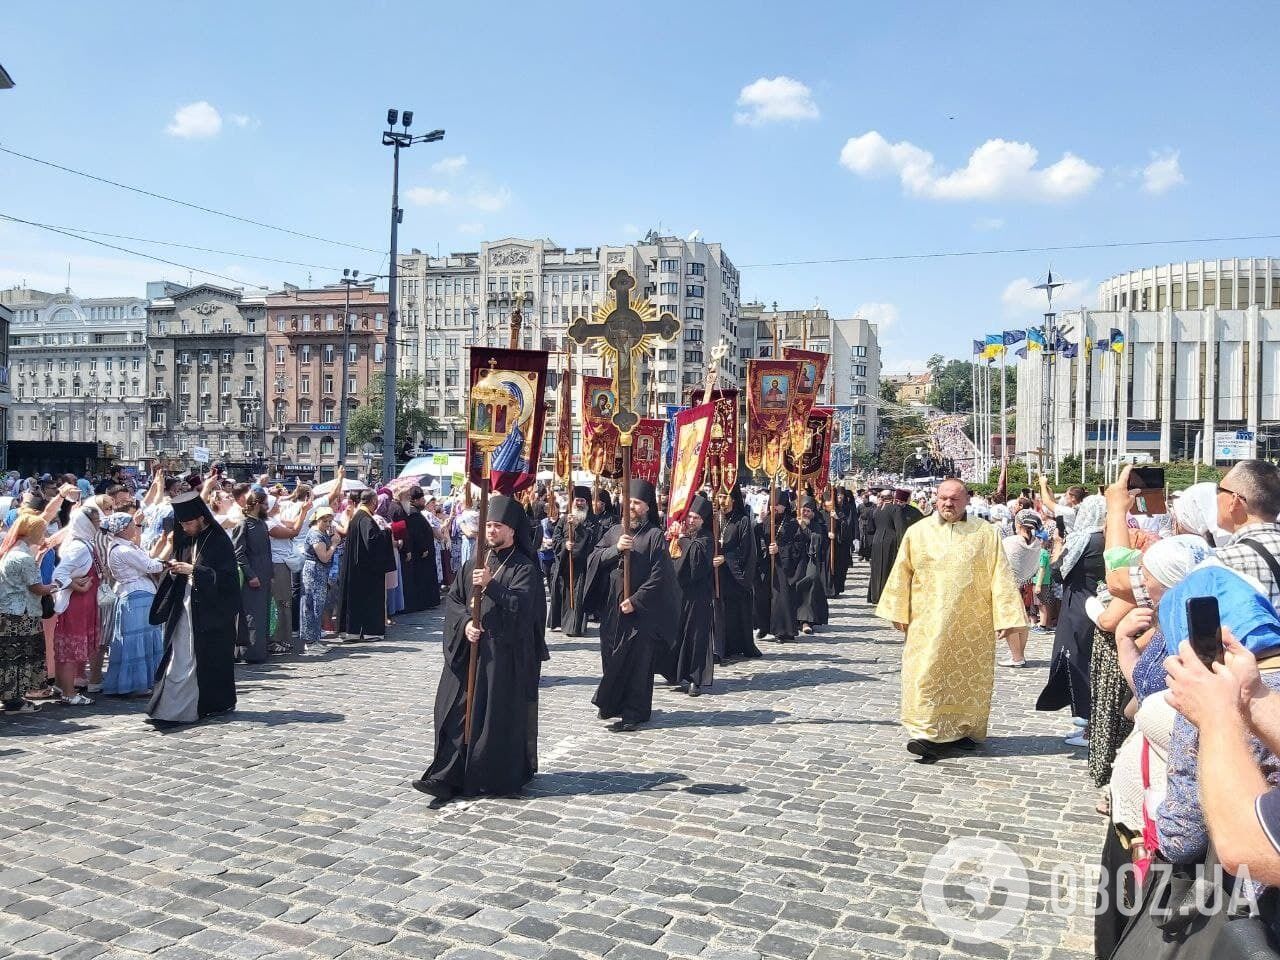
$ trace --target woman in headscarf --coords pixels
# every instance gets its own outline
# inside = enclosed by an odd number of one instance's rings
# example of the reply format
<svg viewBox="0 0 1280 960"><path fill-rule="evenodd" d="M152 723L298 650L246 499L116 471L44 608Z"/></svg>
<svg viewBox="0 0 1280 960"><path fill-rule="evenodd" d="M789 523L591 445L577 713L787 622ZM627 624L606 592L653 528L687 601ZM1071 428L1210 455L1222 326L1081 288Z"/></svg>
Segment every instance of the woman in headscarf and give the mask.
<svg viewBox="0 0 1280 960"><path fill-rule="evenodd" d="M54 588L41 582L36 556L46 531L46 522L36 514L28 513L18 517L11 526L0 550L0 696L5 714L34 713L40 708L27 699L27 693L43 686L45 671L44 643L41 627L41 597L52 592Z"/></svg>
<svg viewBox="0 0 1280 960"><path fill-rule="evenodd" d="M1036 710L1052 711L1071 707L1073 724L1080 729L1071 733L1065 740L1071 746L1086 746L1088 741L1088 724L1091 711L1089 668L1092 652L1094 625L1086 609L1087 600L1096 595L1098 584L1104 577L1104 531L1107 503L1102 495L1094 495L1085 499L1078 509L1073 531L1064 539L1055 535L1052 563L1063 583L1063 596L1057 625L1048 681L1037 701Z"/></svg>
<svg viewBox="0 0 1280 960"><path fill-rule="evenodd" d="M154 576L163 571L164 561L151 558L140 546L141 531L130 514L116 513L103 520L103 528L110 537L105 553L105 566L117 598L112 634L105 638L109 643L108 667L103 682L103 694L123 696L150 693L164 650L163 630L148 621L155 591Z"/></svg>
<svg viewBox="0 0 1280 960"><path fill-rule="evenodd" d="M1225 541L1226 535L1217 527L1217 499L1218 487L1215 482L1204 482L1192 486L1175 495L1170 506L1176 533L1200 535L1212 547Z"/></svg>
<svg viewBox="0 0 1280 960"><path fill-rule="evenodd" d="M59 548L58 563L51 580L58 587L55 602L57 617L54 632L55 676L62 694L61 703L73 706L91 705L93 701L75 690L77 676L87 669L98 648L100 623L97 585L101 582L101 557L97 556L96 542L101 515L97 507L87 504L72 511Z"/></svg>
<svg viewBox="0 0 1280 960"><path fill-rule="evenodd" d="M266 515L268 496L265 491L251 490L245 497L241 521L230 534L240 575L240 612L238 632L238 653L247 663L261 663L267 660L269 651L273 566L271 539Z"/></svg>
<svg viewBox="0 0 1280 960"><path fill-rule="evenodd" d="M300 638L307 651L317 650L321 639L324 610L328 602L330 571L335 555L337 534L333 531L334 511L326 506L316 510L311 519L311 526L305 537L305 551L302 575L302 591L300 615Z"/></svg>
<svg viewBox="0 0 1280 960"><path fill-rule="evenodd" d="M392 562L394 566L386 572L386 610L388 618L401 613L405 608L401 569L400 545L392 536ZM393 524L404 519L404 511L395 500L389 488L384 486L377 490L377 504L374 512L375 520L383 530L393 535Z"/></svg>

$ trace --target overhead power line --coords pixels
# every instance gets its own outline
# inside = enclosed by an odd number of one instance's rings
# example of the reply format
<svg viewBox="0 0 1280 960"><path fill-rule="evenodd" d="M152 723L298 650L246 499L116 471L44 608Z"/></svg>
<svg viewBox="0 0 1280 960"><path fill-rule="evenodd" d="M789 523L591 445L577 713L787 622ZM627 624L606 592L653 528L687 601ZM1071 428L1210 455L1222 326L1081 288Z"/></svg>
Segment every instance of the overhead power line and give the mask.
<svg viewBox="0 0 1280 960"><path fill-rule="evenodd" d="M132 255L156 262L176 267L206 276L227 280L239 286L245 286L268 291L269 287L257 284L250 284L240 279L183 263L162 258L146 253L74 233L55 227L21 219L0 213L0 219L44 230Z"/></svg>
<svg viewBox="0 0 1280 960"><path fill-rule="evenodd" d="M1099 242L1033 247L1007 248L961 251L941 251L918 253L770 262L740 265L739 269L765 268L795 266L882 262L1005 255L1032 253L1050 253L1070 251L1142 247L1149 246L1278 240L1280 235L1246 235L1234 236L1155 240Z"/></svg>
<svg viewBox="0 0 1280 960"><path fill-rule="evenodd" d="M383 253L379 250L286 228L208 207L109 179L26 154L0 145L0 152L55 169L142 195L172 203L202 212L294 236L372 253Z"/></svg>
<svg viewBox="0 0 1280 960"><path fill-rule="evenodd" d="M42 228L59 230L70 235L83 235L82 240L94 236L153 244L260 261L337 272L343 268L338 267L264 256L238 251L230 251L170 241L123 235L71 226L46 224L33 221L22 221L1 213L0 218L26 223Z"/></svg>

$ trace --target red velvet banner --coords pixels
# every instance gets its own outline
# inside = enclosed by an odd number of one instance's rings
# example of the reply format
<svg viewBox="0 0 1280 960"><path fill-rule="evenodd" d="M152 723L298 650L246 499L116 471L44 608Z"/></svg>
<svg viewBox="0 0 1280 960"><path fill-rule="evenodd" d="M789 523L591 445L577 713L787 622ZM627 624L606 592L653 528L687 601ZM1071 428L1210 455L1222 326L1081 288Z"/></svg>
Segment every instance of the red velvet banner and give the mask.
<svg viewBox="0 0 1280 960"><path fill-rule="evenodd" d="M470 480L478 484L483 478L483 460L481 451L472 441L473 432L491 435L495 432L505 433L504 438L491 455L490 491L511 495L534 484L542 445L545 418L544 389L547 380L548 352L540 351L471 347L468 404L468 459ZM509 398L505 405L477 401L477 386L505 392Z"/></svg>
<svg viewBox="0 0 1280 960"><path fill-rule="evenodd" d="M632 435L632 476L657 485L662 459L664 433L666 426L665 419L643 418Z"/></svg>

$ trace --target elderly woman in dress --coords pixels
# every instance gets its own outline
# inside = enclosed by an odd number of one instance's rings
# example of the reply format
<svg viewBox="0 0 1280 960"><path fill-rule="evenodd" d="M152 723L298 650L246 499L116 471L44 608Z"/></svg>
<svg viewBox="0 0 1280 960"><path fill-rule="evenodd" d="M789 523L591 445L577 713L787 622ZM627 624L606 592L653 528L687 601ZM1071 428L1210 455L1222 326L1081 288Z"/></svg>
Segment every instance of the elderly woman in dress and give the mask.
<svg viewBox="0 0 1280 960"><path fill-rule="evenodd" d="M55 678L62 693L61 704L73 706L91 705L93 701L75 690L77 675L86 669L96 653L100 639L97 588L101 580L101 558L97 555L96 540L102 515L96 506L87 503L71 512L58 551L58 563L51 580L59 588L54 598L57 616L54 632Z"/></svg>
<svg viewBox="0 0 1280 960"><path fill-rule="evenodd" d="M115 513L103 520L103 528L110 536L106 549L106 569L112 581L117 603L109 644L108 664L102 691L106 695L125 696L149 693L164 650L163 629L149 623L149 615L156 588L153 577L164 570L164 560L151 558L141 547L141 530L130 513Z"/></svg>
<svg viewBox="0 0 1280 960"><path fill-rule="evenodd" d="M52 592L54 587L42 583L36 558L46 531L46 521L35 514L25 514L14 520L0 549L0 694L6 714L35 713L39 708L26 698L27 692L42 686L45 673L44 643L41 625L41 597Z"/></svg>

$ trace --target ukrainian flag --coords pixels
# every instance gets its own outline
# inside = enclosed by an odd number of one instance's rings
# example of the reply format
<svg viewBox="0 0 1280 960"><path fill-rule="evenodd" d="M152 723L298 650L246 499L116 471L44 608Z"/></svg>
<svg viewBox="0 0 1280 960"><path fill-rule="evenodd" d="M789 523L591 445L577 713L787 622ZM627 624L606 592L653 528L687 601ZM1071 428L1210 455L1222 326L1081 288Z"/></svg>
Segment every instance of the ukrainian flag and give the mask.
<svg viewBox="0 0 1280 960"><path fill-rule="evenodd" d="M1125 346L1125 339L1122 331L1116 328L1112 328L1110 332L1110 349L1117 353L1123 353Z"/></svg>
<svg viewBox="0 0 1280 960"><path fill-rule="evenodd" d="M982 353L982 358L988 360L993 359L1001 355L1004 350L1004 343L1003 334L995 334L991 335L986 335L984 342L984 349Z"/></svg>
<svg viewBox="0 0 1280 960"><path fill-rule="evenodd" d="M1026 333L1027 345L1028 350L1043 351L1047 346L1043 332L1038 328L1029 328L1024 332Z"/></svg>

